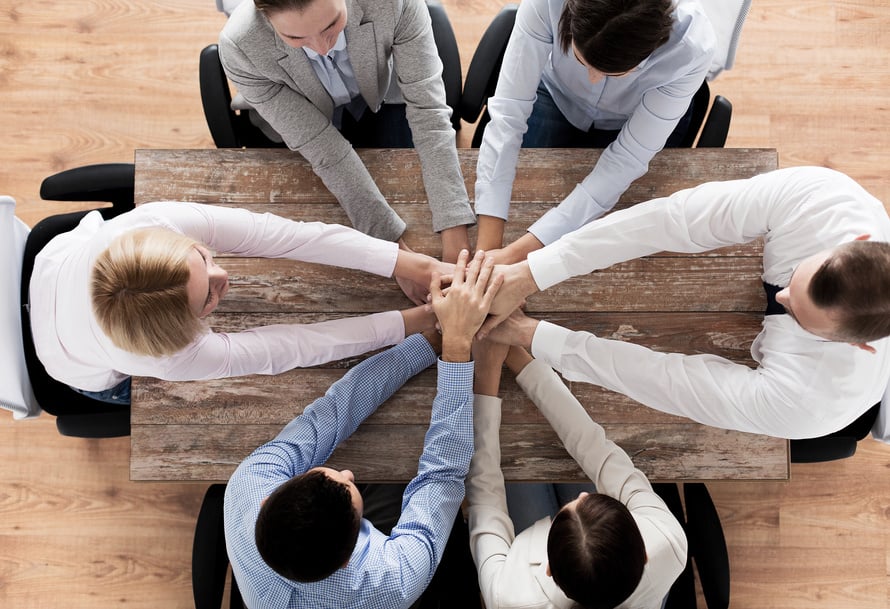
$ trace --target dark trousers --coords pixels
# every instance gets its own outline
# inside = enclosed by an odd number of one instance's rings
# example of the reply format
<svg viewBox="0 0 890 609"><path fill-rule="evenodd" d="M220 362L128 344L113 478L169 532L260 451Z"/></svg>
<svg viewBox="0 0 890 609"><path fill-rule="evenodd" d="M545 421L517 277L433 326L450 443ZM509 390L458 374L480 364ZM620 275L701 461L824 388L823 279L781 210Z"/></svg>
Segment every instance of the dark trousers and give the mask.
<svg viewBox="0 0 890 609"><path fill-rule="evenodd" d="M430 584L420 598L412 605L412 609L482 609L477 573L470 551L468 527L459 510L457 515L441 561ZM406 485L402 484L363 484L358 486L364 502L364 517L383 533L389 534L400 518L402 498Z"/></svg>

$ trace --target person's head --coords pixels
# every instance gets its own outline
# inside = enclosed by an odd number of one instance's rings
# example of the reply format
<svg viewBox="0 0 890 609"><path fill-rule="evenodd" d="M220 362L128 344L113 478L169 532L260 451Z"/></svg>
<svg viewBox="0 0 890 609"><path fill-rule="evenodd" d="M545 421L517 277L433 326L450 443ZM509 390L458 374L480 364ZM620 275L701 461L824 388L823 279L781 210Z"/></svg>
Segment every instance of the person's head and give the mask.
<svg viewBox="0 0 890 609"><path fill-rule="evenodd" d="M97 258L92 268L90 289L93 313L101 329L117 347L133 353L158 357L176 353L192 342L206 328L202 319L211 313L228 290L227 272L215 264L208 249L189 237L162 228L148 228L128 232L116 238Z"/></svg>
<svg viewBox="0 0 890 609"><path fill-rule="evenodd" d="M288 45L295 48L307 47L322 55L327 54L333 47L339 35L346 28L347 12L345 0L254 0L255 7L264 14L280 38Z"/></svg>
<svg viewBox="0 0 890 609"><path fill-rule="evenodd" d="M620 76L632 70L669 39L673 25L673 0L565 0L559 22L559 41L562 52L567 54L572 53L581 64L587 68L590 81L594 83L606 76Z"/></svg>
<svg viewBox="0 0 890 609"><path fill-rule="evenodd" d="M870 351L875 350L866 343L890 335L890 243L868 241L869 235L862 235L855 240L818 253L803 260L794 271L789 285L777 294L776 299L803 328L813 334L832 341L847 342Z"/></svg>
<svg viewBox="0 0 890 609"><path fill-rule="evenodd" d="M565 505L552 521L547 541L548 573L568 597L587 609L611 609L627 599L640 582L647 557L644 543L640 531L626 506L612 497L596 493L581 493L577 499Z"/></svg>
<svg viewBox="0 0 890 609"><path fill-rule="evenodd" d="M363 506L363 502L351 471L319 467L291 479L280 486L263 502L255 526L255 541L260 554L267 565L280 575L293 581L310 582L322 580L347 564L354 549L360 528Z"/></svg>

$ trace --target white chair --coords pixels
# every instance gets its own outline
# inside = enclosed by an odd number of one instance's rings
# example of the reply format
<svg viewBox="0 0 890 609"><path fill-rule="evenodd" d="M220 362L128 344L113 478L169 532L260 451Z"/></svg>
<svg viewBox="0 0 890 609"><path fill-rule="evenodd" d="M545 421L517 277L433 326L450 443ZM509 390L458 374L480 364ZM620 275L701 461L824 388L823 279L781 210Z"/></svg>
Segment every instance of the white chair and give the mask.
<svg viewBox="0 0 890 609"><path fill-rule="evenodd" d="M20 308L20 294L22 263L26 241L31 229L15 216L15 200L7 196L0 196L0 282L4 296L0 296L0 325L3 329L4 340L0 342L0 407L10 411L15 419L34 418L42 412L32 390L24 354Z"/></svg>
<svg viewBox="0 0 890 609"><path fill-rule="evenodd" d="M733 66L742 28L750 8L751 0L701 0L702 7L712 23L717 42L716 51L707 77L707 81L712 81L724 70L730 70Z"/></svg>

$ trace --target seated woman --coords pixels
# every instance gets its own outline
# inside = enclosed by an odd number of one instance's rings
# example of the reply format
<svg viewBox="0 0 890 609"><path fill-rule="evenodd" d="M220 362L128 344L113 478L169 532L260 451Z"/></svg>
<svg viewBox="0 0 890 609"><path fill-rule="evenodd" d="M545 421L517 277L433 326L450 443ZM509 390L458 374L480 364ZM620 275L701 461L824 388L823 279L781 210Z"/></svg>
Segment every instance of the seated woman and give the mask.
<svg viewBox="0 0 890 609"><path fill-rule="evenodd" d="M379 240L343 226L292 221L270 214L255 214L246 210L179 202L148 203L106 222L97 211L87 214L75 229L54 238L37 255L30 284L30 316L36 353L51 376L94 398L117 403L129 403L129 376L150 376L166 380L201 380L253 374L275 374L363 353L402 341L406 335L433 327L435 317L425 306L311 324L277 324L234 333L212 332L204 321L229 290L227 272L214 263L210 250L249 257L283 258L350 268L427 285L433 270L447 273L452 267L420 254L399 250L395 243Z"/></svg>
<svg viewBox="0 0 890 609"><path fill-rule="evenodd" d="M219 38L219 53L222 66L240 94L290 149L300 153L342 205L354 227L369 235L401 243L406 224L387 202L352 147L416 147L432 216L433 230L442 234L442 260L453 262L462 248L468 248L467 226L475 222L457 157L455 137L442 79L442 66L435 43L429 13L423 0L243 0L233 12Z"/></svg>
<svg viewBox="0 0 890 609"><path fill-rule="evenodd" d="M658 608L686 564L687 546L684 530L627 455L604 434L551 368L536 360L520 348L511 348L506 362L522 388L549 421L570 453L594 483L598 492L583 492L554 514L540 513L539 520L516 536L507 503L500 463L499 431L501 407L497 394L500 370L496 364L504 354L495 347L475 352L477 375L474 406L475 452L466 482L471 548L479 576L479 582L486 609L524 608L568 608L577 603L586 608Z"/></svg>
<svg viewBox="0 0 890 609"><path fill-rule="evenodd" d="M651 158L664 147L678 146L686 134L692 111L691 102L710 68L716 42L713 28L697 0L528 0L521 3L503 61L495 94L487 101L491 120L485 131L478 156L474 206L479 217L479 248L490 250L501 246L520 147L604 148L587 177L564 200L533 224L527 233L495 255L499 263L512 263L610 210L630 184L646 172Z"/></svg>

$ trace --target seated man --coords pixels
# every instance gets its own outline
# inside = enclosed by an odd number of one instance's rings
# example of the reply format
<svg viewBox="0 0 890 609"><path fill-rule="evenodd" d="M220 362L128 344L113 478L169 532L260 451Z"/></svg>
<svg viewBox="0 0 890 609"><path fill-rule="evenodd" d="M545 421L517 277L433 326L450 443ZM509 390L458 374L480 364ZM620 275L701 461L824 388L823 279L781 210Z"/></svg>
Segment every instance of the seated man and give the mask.
<svg viewBox="0 0 890 609"><path fill-rule="evenodd" d="M531 398L556 431L568 451L595 484L597 492L585 492L552 513L537 514L539 520L515 536L513 520L518 506L508 501L500 463L499 431L502 401L497 396L500 372L499 360L488 366L491 350L479 351L476 356L477 370L474 422L476 449L467 479L471 549L476 563L486 609L570 607L575 602L585 607L659 607L686 564L687 542L682 527L623 450L605 437L602 427L595 423L551 368L522 349L512 348L506 360L522 390Z"/></svg>
<svg viewBox="0 0 890 609"><path fill-rule="evenodd" d="M416 601L430 581L442 554L464 493L464 480L473 451L472 428L472 382L471 341L488 311L500 281L489 282L494 263L480 252L468 266L466 250L461 252L447 295L441 292L441 277L435 273L431 284L432 304L442 330L442 354L438 364L438 391L432 406L431 421L417 475L405 489L400 517L388 536L363 519L363 500L350 470L339 471L323 466L336 447L407 380L436 362L436 354L428 341L418 334L354 367L271 441L254 451L235 471L226 489L224 518L227 548L234 574L246 604L250 609L295 607L406 608Z"/></svg>
<svg viewBox="0 0 890 609"><path fill-rule="evenodd" d="M479 333L484 335L527 296L569 278L660 251L700 252L764 237L762 277L769 304L761 331L750 348L758 367L754 368L711 355L660 353L639 345L597 337L517 315L489 334L496 341L525 346L568 379L592 382L664 412L688 417L703 424L791 439L823 436L844 428L882 400L890 374L890 224L884 205L847 176L818 166L780 169L745 180L709 183L622 210L593 222L529 256L527 261L505 267L506 280L492 308L493 317ZM881 412L873 432L876 438L890 438L886 414Z"/></svg>

